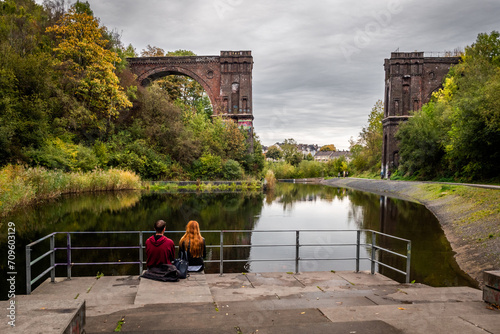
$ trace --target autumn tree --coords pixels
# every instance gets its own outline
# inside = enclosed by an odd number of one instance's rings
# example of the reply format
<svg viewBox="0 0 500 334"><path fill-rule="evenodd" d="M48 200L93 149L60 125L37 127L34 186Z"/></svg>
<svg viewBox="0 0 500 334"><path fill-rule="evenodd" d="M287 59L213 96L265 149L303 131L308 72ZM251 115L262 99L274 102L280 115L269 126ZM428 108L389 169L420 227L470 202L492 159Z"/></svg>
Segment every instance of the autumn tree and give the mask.
<svg viewBox="0 0 500 334"><path fill-rule="evenodd" d="M334 144L329 144L331 145L325 145L320 148L320 151L336 151L336 148Z"/></svg>
<svg viewBox="0 0 500 334"><path fill-rule="evenodd" d="M55 66L65 73L65 89L70 93L75 96L82 106L77 112L73 113L74 127L96 127L101 131L105 129L109 120L118 116L120 110L131 107L131 103L119 84L119 80L115 73L114 63L120 62L120 58L112 51L105 48L108 41L104 38L105 28L100 26L99 20L94 17L87 3L82 3L78 1L60 20L57 25L47 28L47 32L56 34L57 46L53 49L57 58Z"/></svg>

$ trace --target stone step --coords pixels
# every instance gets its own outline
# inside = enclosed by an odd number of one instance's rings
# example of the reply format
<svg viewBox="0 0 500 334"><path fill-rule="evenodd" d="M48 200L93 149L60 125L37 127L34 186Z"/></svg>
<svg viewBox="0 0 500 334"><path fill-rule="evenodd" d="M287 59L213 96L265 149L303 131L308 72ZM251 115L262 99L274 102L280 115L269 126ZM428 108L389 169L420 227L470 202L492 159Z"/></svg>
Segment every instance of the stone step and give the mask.
<svg viewBox="0 0 500 334"><path fill-rule="evenodd" d="M485 285L483 289L483 300L491 304L499 306L500 304L500 270L493 271L484 271L484 281Z"/></svg>
<svg viewBox="0 0 500 334"><path fill-rule="evenodd" d="M263 310L251 312L238 310L217 310L213 304L203 303L189 306L166 304L147 305L143 307L113 313L101 316L87 317L87 324L86 329L87 333L108 332L113 331L120 320L125 319L120 331L127 332L169 331L175 333L183 331L218 329L220 333L229 332L237 332L236 328L250 328L254 331L260 327L285 326L308 323L313 324L331 322L317 309L309 309Z"/></svg>
<svg viewBox="0 0 500 334"><path fill-rule="evenodd" d="M475 302L438 302L411 304L389 305L365 306L338 308L320 308L324 315L333 322L355 322L380 320L405 331L404 333L424 334L431 333L499 333L500 323L500 312L492 308L488 308L485 302L477 301Z"/></svg>
<svg viewBox="0 0 500 334"><path fill-rule="evenodd" d="M136 331L130 330L125 330L122 332L129 333L167 334L219 334L223 333L246 334L254 333L263 334L274 334L278 333L297 334L304 334L347 333L393 334L401 334L402 332L396 328L382 321L364 321L362 322L328 323L329 322L313 323L302 323L290 325L278 325L253 327L225 326L205 328L195 329L191 328L159 330L140 330ZM87 334L96 334L104 332L87 332Z"/></svg>

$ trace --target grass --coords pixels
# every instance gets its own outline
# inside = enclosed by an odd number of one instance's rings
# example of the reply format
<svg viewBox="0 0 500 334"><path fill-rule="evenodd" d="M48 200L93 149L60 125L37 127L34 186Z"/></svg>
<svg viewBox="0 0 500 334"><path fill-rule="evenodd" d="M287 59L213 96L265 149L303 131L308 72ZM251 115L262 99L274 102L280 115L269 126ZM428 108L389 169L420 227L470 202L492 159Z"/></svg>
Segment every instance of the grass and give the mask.
<svg viewBox="0 0 500 334"><path fill-rule="evenodd" d="M122 325L125 323L125 317L122 317L118 322L116 328L115 327L114 332L121 332Z"/></svg>
<svg viewBox="0 0 500 334"><path fill-rule="evenodd" d="M229 184L227 183L217 184L209 182L199 182L185 185L181 185L177 183L173 182L162 184L149 184L145 183L144 188L151 190L157 190L173 192L182 191L198 191L202 192L223 191L256 191L262 189L262 182L255 180L251 180L247 181L240 181L239 185L234 182Z"/></svg>
<svg viewBox="0 0 500 334"><path fill-rule="evenodd" d="M50 170L40 167L26 167L18 165L8 165L0 170L0 216L3 216L17 208L33 204L39 201L58 197L62 194L84 192L91 192L111 190L138 189L141 187L141 181L139 176L132 172L115 169L104 170L96 169L90 172L72 172L68 173L58 170Z"/></svg>

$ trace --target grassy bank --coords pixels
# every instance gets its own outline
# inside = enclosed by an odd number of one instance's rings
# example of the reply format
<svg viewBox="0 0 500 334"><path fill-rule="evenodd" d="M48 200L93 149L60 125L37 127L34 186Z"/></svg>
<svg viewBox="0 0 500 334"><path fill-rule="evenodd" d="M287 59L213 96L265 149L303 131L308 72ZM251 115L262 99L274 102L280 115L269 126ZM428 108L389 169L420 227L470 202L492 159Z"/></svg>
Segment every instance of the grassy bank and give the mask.
<svg viewBox="0 0 500 334"><path fill-rule="evenodd" d="M143 187L150 190L158 190L174 192L179 191L199 191L203 192L220 191L256 191L262 189L262 182L254 180L250 180L248 181L229 181L225 182L219 181L209 182L211 181L189 182L157 182L144 182Z"/></svg>
<svg viewBox="0 0 500 334"><path fill-rule="evenodd" d="M110 190L139 189L141 185L140 177L131 172L116 169L102 170L97 169L90 172L74 172L68 173L57 170L49 170L40 167L30 168L13 165L9 165L0 170L0 215L5 215L16 208L32 204L38 201L57 197L66 193L88 192Z"/></svg>
<svg viewBox="0 0 500 334"><path fill-rule="evenodd" d="M453 225L461 231L462 239L467 240L481 242L492 239L500 238L500 205L500 190L488 189L446 184L421 184L414 191L412 195L418 198L424 203L435 202L442 202L447 204L446 210L450 213L457 216L453 221Z"/></svg>

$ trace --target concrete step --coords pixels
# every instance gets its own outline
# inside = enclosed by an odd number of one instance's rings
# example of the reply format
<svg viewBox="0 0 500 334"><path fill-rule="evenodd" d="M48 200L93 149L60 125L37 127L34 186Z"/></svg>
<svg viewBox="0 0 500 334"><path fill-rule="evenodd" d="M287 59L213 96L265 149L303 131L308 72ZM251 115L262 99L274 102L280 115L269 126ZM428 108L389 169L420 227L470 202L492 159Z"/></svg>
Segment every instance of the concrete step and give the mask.
<svg viewBox="0 0 500 334"><path fill-rule="evenodd" d="M137 276L107 277L85 277L68 280L58 278L55 283L45 282L29 296L18 296L19 316L26 316L23 321L27 326L35 326L44 315L45 310L69 302L86 304L86 333L113 333L120 319L125 319L120 331L134 333L286 333L400 333L420 334L435 333L500 333L500 311L481 301L481 291L469 288L433 288L417 284L400 284L380 275L371 275L365 272L311 272L297 274L279 273L264 273L212 275L193 275L187 279L171 283L158 282L144 279L140 280ZM37 306L28 312L23 310L27 303ZM55 317L52 326L59 326L61 319Z"/></svg>
<svg viewBox="0 0 500 334"><path fill-rule="evenodd" d="M338 308L320 308L324 315L333 322L353 322L381 320L409 334L446 333L500 333L500 312L494 308L489 308L487 304L481 301L470 302L438 302L411 304L366 306Z"/></svg>
<svg viewBox="0 0 500 334"><path fill-rule="evenodd" d="M204 303L198 304L186 306L180 304L176 305L168 304L155 304L101 316L87 317L87 324L86 329L87 333L109 332L114 330L119 320L124 319L124 323L121 328L121 332L136 332L165 331L175 333L187 331L218 329L220 333L229 332L236 333L238 327L244 332L253 332L261 327L286 326L297 324L331 323L318 309L309 309L305 308L299 309L257 311L252 312L237 310L219 309L218 312L213 304Z"/></svg>
<svg viewBox="0 0 500 334"><path fill-rule="evenodd" d="M215 328L211 327L210 328L194 329L191 328L163 330L148 330L147 334L219 334L223 333L244 334L274 334L278 333L297 334L304 334L347 333L393 334L402 334L403 332L392 326L382 321L366 321L354 323L352 322L340 323L302 323L290 325L259 326L256 330L252 327L224 326ZM122 332L131 333L146 333L142 330L134 331L126 330ZM104 332L87 332L87 334L96 334Z"/></svg>

